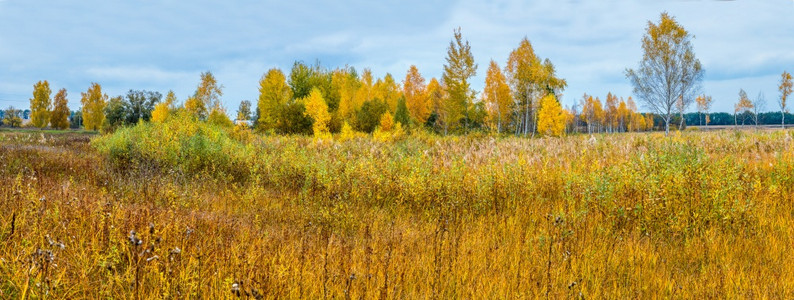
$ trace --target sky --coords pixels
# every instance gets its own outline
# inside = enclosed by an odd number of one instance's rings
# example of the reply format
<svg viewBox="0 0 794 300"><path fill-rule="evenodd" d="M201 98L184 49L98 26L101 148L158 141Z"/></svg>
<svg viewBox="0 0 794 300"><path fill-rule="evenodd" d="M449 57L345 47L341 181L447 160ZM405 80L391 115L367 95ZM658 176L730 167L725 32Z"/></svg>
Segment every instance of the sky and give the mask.
<svg viewBox="0 0 794 300"><path fill-rule="evenodd" d="M258 81L269 68L277 67L288 73L294 61L318 62L329 69L349 65L359 69L370 68L378 78L390 73L401 81L410 65L416 65L425 78L440 77L453 30L459 26L479 66L471 87L481 92L489 62L493 59L503 67L511 50L526 36L540 57L550 59L557 69L557 74L569 82L561 101L568 107L587 93L604 98L609 91L621 97L632 96L632 89L624 74L625 68L636 68L642 56L641 40L649 21L657 22L661 13L666 11L694 36L693 49L706 70L701 91L714 97L713 111L732 111L741 87L753 98L763 93L768 111L779 111L777 87L782 71L794 72L794 0L696 0L664 1L583 0L537 1L520 0L452 1L430 0L277 1L91 0L72 1L0 0L0 107L28 108L35 82L48 79L54 95L59 88L67 88L70 108L79 109L80 94L96 81L109 96L124 95L130 88L166 92L172 89L182 102L195 91L201 72L211 71L224 87L223 103L231 116L241 101L258 99Z"/></svg>

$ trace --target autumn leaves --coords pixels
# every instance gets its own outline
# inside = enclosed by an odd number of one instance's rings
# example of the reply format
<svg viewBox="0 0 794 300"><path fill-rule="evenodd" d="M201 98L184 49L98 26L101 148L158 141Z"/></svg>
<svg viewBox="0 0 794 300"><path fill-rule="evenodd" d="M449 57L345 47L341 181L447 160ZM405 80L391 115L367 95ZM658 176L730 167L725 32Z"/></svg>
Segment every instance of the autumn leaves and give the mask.
<svg viewBox="0 0 794 300"><path fill-rule="evenodd" d="M372 133L378 130L384 132L406 128L423 128L444 134L469 132L475 130L532 135L536 133L557 136L562 135L568 121L572 120L572 114L561 107L557 97L567 83L555 75L554 67L549 60L542 60L536 56L526 37L511 54L504 72L492 61L488 69L485 87L481 94L471 88L471 78L476 75L477 69L468 41L463 39L460 29L456 29L448 48L446 61L440 80L435 78L426 79L414 64L409 67L401 84L390 74L376 79L368 68L360 72L350 66L327 71L318 65L310 66L297 61L288 75L276 68L267 71L260 81L255 127L258 131L285 134L312 132L317 138L344 131L349 135L357 132ZM548 101L541 101L546 96Z"/></svg>
<svg viewBox="0 0 794 300"><path fill-rule="evenodd" d="M51 88L47 80L37 82L34 86L33 96L30 100L31 116L30 114L31 123L34 127L43 128L50 126L56 129L64 129L70 126L69 120L70 112L68 105L67 93L66 89L60 89L51 100ZM95 99L85 97L90 96L83 92L82 102L88 105L87 110L87 115L92 121L97 118L96 110ZM9 122L9 124L19 126L13 122ZM99 113L102 114L101 109L105 107L102 105ZM95 88L92 84L92 89ZM93 126L93 123L88 124Z"/></svg>

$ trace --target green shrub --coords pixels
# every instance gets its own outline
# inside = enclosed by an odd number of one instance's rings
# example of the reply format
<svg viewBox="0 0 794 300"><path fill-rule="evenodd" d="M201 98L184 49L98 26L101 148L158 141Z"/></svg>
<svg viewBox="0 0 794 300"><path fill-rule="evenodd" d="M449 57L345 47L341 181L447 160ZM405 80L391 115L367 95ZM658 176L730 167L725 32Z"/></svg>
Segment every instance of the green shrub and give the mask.
<svg viewBox="0 0 794 300"><path fill-rule="evenodd" d="M125 127L118 130L113 134L103 136L91 141L99 152L105 155L117 166L135 166L139 164L146 164L161 168L175 168L185 172L193 173L205 171L218 172L222 175L247 176L249 151L250 147L243 143L233 138L232 129L225 126L212 124L198 120L184 113L178 113L173 117L160 124L144 122L132 127Z"/></svg>

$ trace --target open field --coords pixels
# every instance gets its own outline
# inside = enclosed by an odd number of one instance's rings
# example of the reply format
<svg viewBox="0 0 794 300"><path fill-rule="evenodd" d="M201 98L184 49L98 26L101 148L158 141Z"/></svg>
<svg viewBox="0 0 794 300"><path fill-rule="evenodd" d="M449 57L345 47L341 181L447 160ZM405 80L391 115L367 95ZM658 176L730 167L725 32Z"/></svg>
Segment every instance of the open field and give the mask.
<svg viewBox="0 0 794 300"><path fill-rule="evenodd" d="M0 133L23 132L31 133L54 134L80 134L93 135L98 133L94 131L89 131L82 129L41 129L33 127L34 128L18 128L0 127Z"/></svg>
<svg viewBox="0 0 794 300"><path fill-rule="evenodd" d="M238 296L256 298L581 298L794 298L794 214L794 131L682 132L667 138L659 134L623 134L534 139L486 136L440 137L419 133L386 144L367 137L343 141L318 141L308 137L272 137L226 134L214 129L140 125L108 137L0 131L0 298L199 298L218 299ZM161 137L165 131L179 138Z"/></svg>

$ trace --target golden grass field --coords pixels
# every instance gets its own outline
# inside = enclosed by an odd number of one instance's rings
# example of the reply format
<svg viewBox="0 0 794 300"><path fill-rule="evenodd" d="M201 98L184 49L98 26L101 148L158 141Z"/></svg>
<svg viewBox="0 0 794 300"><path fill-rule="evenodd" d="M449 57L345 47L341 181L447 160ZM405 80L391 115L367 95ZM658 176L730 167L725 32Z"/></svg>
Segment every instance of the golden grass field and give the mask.
<svg viewBox="0 0 794 300"><path fill-rule="evenodd" d="M316 140L309 137L272 137L196 127L164 126L160 129L140 125L109 136L0 131L0 299L59 299L308 298L360 299L671 298L794 298L794 131L758 131L679 132L666 137L656 132L532 139L488 136L442 137L417 132L392 142L381 142L365 136L343 141Z"/></svg>

